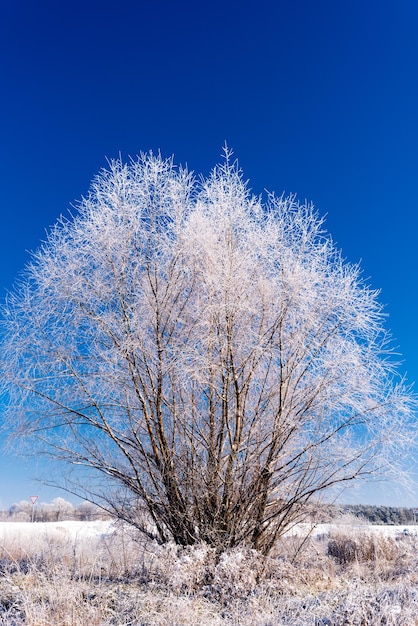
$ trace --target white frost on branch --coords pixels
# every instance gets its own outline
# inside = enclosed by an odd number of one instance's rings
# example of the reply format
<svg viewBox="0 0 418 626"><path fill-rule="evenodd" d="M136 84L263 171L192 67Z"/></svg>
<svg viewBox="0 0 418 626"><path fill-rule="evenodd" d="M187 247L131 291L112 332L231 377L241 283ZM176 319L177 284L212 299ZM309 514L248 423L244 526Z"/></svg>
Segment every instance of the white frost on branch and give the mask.
<svg viewBox="0 0 418 626"><path fill-rule="evenodd" d="M227 152L225 162L215 168L208 179L197 182L187 170L175 168L173 160L145 154L127 164L115 159L93 182L89 195L80 202L76 216L59 221L34 257L17 289L9 296L3 312L2 377L8 405L7 418L12 431L36 441L43 450L71 464L85 467L91 481L83 490L136 525L149 528L143 520L144 510L153 519L156 538L186 544L202 541L227 547L246 542L267 551L278 537L298 519L306 502L329 488L371 473L384 466L394 468L396 459L411 443L410 424L414 400L397 375L378 294L362 280L360 267L344 262L311 204L299 204L294 197L269 196L266 203L250 194L240 171ZM107 498L92 479L103 475Z"/></svg>

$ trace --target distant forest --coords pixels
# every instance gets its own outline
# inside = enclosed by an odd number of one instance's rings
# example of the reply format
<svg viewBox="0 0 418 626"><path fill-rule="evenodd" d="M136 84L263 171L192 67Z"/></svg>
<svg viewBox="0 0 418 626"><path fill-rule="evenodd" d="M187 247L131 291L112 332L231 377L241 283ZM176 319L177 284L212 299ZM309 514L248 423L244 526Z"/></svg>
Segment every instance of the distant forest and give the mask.
<svg viewBox="0 0 418 626"><path fill-rule="evenodd" d="M350 515L362 521L373 524L392 525L405 525L416 524L418 520L418 512L414 514L414 508L365 505L361 504L353 505L336 505L319 503L309 505L309 517L316 523L338 522L340 518ZM0 521L42 521L81 520L87 521L107 517L108 513L99 507L88 502L84 502L74 505L59 497L48 503L41 503L33 508L30 502L26 500L15 503L6 511L0 511Z"/></svg>
<svg viewBox="0 0 418 626"><path fill-rule="evenodd" d="M414 516L414 509L402 507L395 507L371 505L344 505L336 507L341 513L351 513L356 517L364 519L373 524L400 525L412 524L416 523L416 518L418 517L418 513Z"/></svg>

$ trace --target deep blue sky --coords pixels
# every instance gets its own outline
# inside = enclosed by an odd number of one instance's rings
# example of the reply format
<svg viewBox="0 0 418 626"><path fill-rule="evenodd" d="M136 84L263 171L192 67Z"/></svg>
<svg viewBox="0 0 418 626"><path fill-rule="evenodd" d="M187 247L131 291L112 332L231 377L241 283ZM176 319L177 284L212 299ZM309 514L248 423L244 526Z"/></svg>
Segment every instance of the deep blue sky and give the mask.
<svg viewBox="0 0 418 626"><path fill-rule="evenodd" d="M1 196L0 297L4 296L29 258L27 251L37 248L47 229L76 200L88 190L90 180L106 162L106 157L128 156L152 149L206 175L219 159L224 141L233 149L255 194L267 190L293 192L313 202L321 214L327 214L326 226L350 262L362 261L363 273L381 293L390 327L404 357L404 368L411 382L418 380L417 263L418 67L418 5L415 0L316 0L268 0L158 1L2 0L0 8L0 172ZM42 500L59 494L32 484L33 469L4 455L0 465L0 508L39 491ZM418 505L418 492L409 496L389 485L370 495L370 500Z"/></svg>

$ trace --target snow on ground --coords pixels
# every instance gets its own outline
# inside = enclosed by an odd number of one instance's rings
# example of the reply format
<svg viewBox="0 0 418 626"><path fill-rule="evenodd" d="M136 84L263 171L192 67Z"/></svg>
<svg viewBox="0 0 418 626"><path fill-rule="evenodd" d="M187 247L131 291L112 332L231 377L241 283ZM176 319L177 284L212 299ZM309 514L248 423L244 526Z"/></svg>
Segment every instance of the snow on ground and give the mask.
<svg viewBox="0 0 418 626"><path fill-rule="evenodd" d="M82 539L97 538L113 534L115 530L115 523L110 520L96 520L94 521L70 521L48 522L0 522L0 542L10 539L26 541L31 539L40 538ZM288 536L302 536L310 535L316 537L325 537L336 532L349 533L376 533L383 536L394 537L407 534L418 535L418 525L373 525L365 523L361 524L315 524L304 523L296 526L287 533Z"/></svg>
<svg viewBox="0 0 418 626"><path fill-rule="evenodd" d="M356 525L344 523L340 524L336 523L311 524L307 523L301 523L292 528L287 534L291 536L302 536L310 534L312 536L326 536L337 532L356 533L375 533L380 535L394 538L398 536L407 534L418 535L418 525L375 525L364 523Z"/></svg>
<svg viewBox="0 0 418 626"><path fill-rule="evenodd" d="M13 538L15 540L20 539L23 541L41 537L56 538L81 539L95 538L105 535L113 534L114 528L114 521L109 521L96 520L94 521L70 521L48 522L0 522L0 541Z"/></svg>

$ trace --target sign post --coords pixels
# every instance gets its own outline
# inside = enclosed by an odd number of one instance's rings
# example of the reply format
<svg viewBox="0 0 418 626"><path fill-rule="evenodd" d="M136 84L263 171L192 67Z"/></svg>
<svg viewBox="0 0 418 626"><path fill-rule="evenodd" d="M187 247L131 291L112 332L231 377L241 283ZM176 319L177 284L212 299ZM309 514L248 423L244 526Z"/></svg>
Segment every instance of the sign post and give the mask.
<svg viewBox="0 0 418 626"><path fill-rule="evenodd" d="M35 517L34 517L36 502L37 504L38 497L37 495L33 495L35 496L30 496L30 498L32 505L32 522L33 524Z"/></svg>

